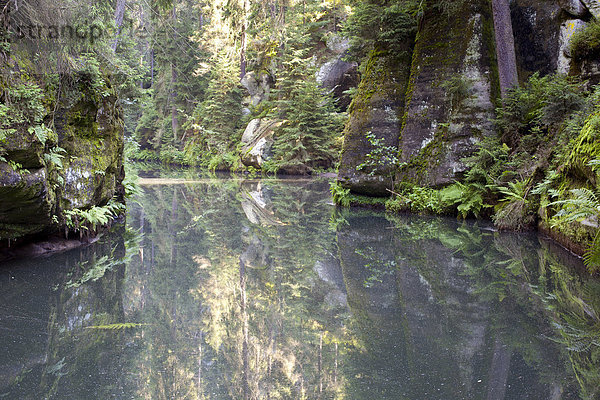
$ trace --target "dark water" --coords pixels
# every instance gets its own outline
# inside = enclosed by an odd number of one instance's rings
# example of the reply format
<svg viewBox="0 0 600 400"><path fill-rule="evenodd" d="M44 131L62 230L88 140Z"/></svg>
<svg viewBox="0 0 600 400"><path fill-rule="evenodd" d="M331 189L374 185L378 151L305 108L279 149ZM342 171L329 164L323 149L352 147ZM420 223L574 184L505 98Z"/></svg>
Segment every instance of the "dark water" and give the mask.
<svg viewBox="0 0 600 400"><path fill-rule="evenodd" d="M497 234L486 224L464 223L451 219L399 216L356 210L337 212L331 204L327 182L302 180L252 181L213 179L191 183L156 181L143 187L143 197L129 207L128 223L91 247L45 258L12 262L0 267L0 399L429 399L562 399L597 398L600 385L600 283L577 275L580 262L538 235Z"/></svg>

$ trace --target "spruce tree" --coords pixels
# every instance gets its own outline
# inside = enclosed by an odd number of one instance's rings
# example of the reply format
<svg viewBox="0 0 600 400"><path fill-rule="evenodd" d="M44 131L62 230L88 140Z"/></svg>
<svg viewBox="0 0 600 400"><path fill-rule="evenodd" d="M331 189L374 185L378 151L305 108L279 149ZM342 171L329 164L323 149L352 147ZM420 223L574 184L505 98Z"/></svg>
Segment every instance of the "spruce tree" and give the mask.
<svg viewBox="0 0 600 400"><path fill-rule="evenodd" d="M309 173L316 168L330 168L338 155L338 147L336 141L343 127L343 121L340 115L336 113L332 97L326 93L319 86L316 80L316 71L311 58L307 56L309 48L307 47L308 35L296 31L288 42L288 47L283 56L282 67L277 84L274 116L284 121L283 125L277 130L273 150L273 158L268 167L272 170L281 170L288 173L299 174Z"/></svg>

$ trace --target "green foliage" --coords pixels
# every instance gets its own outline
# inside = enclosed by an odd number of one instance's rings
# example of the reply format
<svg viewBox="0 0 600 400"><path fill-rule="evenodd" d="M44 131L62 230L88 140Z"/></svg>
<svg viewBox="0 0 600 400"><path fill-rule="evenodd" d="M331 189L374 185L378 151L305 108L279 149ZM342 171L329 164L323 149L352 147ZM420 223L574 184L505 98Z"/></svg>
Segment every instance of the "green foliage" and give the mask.
<svg viewBox="0 0 600 400"><path fill-rule="evenodd" d="M456 182L440 191L440 199L442 204L446 207L456 207L459 217L464 219L471 215L479 217L482 210L485 206L483 196L483 191L481 185L473 184L463 184L459 182Z"/></svg>
<svg viewBox="0 0 600 400"><path fill-rule="evenodd" d="M365 134L365 135L373 150L367 154L364 162L357 166L357 170L370 170L369 175L386 175L393 179L396 171L402 167L403 163L400 163L399 156L399 151L397 146L388 146L383 138L378 138L370 131Z"/></svg>
<svg viewBox="0 0 600 400"><path fill-rule="evenodd" d="M595 57L600 54L600 22L593 18L584 28L576 32L572 37L569 45L572 56L575 60L581 60Z"/></svg>
<svg viewBox="0 0 600 400"><path fill-rule="evenodd" d="M51 148L49 152L44 154L44 159L47 165L51 164L59 170L63 170L63 164L62 160L66 157L66 150L60 147L56 146L57 147Z"/></svg>
<svg viewBox="0 0 600 400"><path fill-rule="evenodd" d="M584 260L589 270L592 272L600 270L600 231L597 226L600 220L600 194L585 188L571 190L571 198L554 202L549 205L557 205L561 206L560 211L553 217L552 222L554 227L574 223L586 223L596 231L585 255Z"/></svg>
<svg viewBox="0 0 600 400"><path fill-rule="evenodd" d="M43 92L39 85L29 82L24 82L11 87L9 91L4 93L2 97L4 104L0 104L0 129L8 133L14 132L13 128L17 125L25 124L31 126L36 126L40 124L45 114L46 110L43 104Z"/></svg>
<svg viewBox="0 0 600 400"><path fill-rule="evenodd" d="M374 0L362 1L357 0L352 2L353 12L343 27L344 34L351 39L351 52L356 57L361 58L378 45L398 56L409 48L406 44L412 40L417 28L417 15L422 2L395 0L387 2L382 2Z"/></svg>
<svg viewBox="0 0 600 400"><path fill-rule="evenodd" d="M101 325L93 326L86 326L85 329L105 330L109 330L113 331L118 330L122 330L136 328L144 326L146 326L149 324L139 323L114 323L112 324Z"/></svg>
<svg viewBox="0 0 600 400"><path fill-rule="evenodd" d="M508 182L507 186L493 186L503 197L500 202L496 207L496 212L493 218L496 225L499 229L504 229L518 231L522 230L531 226L535 220L532 210L529 210L530 201L528 198L528 194L531 188L531 179L514 182Z"/></svg>
<svg viewBox="0 0 600 400"><path fill-rule="evenodd" d="M597 110L588 117L578 136L571 141L568 148L569 152L565 156L565 168L579 174L587 175L593 181L597 182L592 172L594 165L589 163L600 158L600 111Z"/></svg>
<svg viewBox="0 0 600 400"><path fill-rule="evenodd" d="M66 227L69 229L80 233L80 237L85 232L88 237L96 233L98 227L107 225L124 211L124 205L113 200L111 200L106 206L94 206L86 210L77 208L64 211L64 216Z"/></svg>
<svg viewBox="0 0 600 400"><path fill-rule="evenodd" d="M449 18L455 18L459 15L463 8L465 4L469 0L433 0L433 7L439 12L445 15Z"/></svg>
<svg viewBox="0 0 600 400"><path fill-rule="evenodd" d="M43 145L45 145L47 140L53 134L52 130L48 128L42 123L41 125L32 126L28 128L28 132L36 137L37 140Z"/></svg>
<svg viewBox="0 0 600 400"><path fill-rule="evenodd" d="M502 105L497 110L497 124L503 134L503 138L509 145L517 142L521 136L529 133L546 132L552 125L562 123L570 115L583 109L585 104L585 95L580 84L565 76L558 74L541 77L536 73L530 77L526 84L512 90L502 101Z"/></svg>
<svg viewBox="0 0 600 400"><path fill-rule="evenodd" d="M197 106L191 121L201 127L199 130L194 131L194 135L203 134L203 141L206 145L206 150L212 155L228 151L235 147L241 136L239 132L239 123L242 115L241 111L242 89L238 82L239 69L236 63L225 54L219 54L215 56L214 67L211 74L211 79L207 91L208 95L204 101Z"/></svg>
<svg viewBox="0 0 600 400"><path fill-rule="evenodd" d="M185 157L184 152L179 149L173 145L164 145L160 150L158 157L161 163L168 165L185 165Z"/></svg>
<svg viewBox="0 0 600 400"><path fill-rule="evenodd" d="M349 207L351 203L350 190L345 188L337 181L332 181L330 184L330 190L334 203L343 207Z"/></svg>
<svg viewBox="0 0 600 400"><path fill-rule="evenodd" d="M386 203L386 209L394 212L409 211L414 213L429 214L444 214L445 208L440 195L440 191L434 189L422 187L412 187L397 194Z"/></svg>
<svg viewBox="0 0 600 400"><path fill-rule="evenodd" d="M336 113L332 97L324 93L317 83L306 45L307 35L300 31L294 33L288 41L286 51L282 58L283 69L274 94L279 98L274 103L275 107L271 113L271 118L282 120L283 124L276 130L272 159L265 164L265 169L272 172L283 170L289 173L305 174L320 168L330 168L339 156L339 140L343 127L342 115Z"/></svg>

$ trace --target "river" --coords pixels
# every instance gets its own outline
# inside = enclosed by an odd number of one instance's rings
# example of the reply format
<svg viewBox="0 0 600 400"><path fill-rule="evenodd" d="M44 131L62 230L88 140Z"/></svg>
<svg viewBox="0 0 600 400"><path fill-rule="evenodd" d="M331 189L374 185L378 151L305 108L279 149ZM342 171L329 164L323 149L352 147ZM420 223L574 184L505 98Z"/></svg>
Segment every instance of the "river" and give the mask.
<svg viewBox="0 0 600 400"><path fill-rule="evenodd" d="M586 278L581 261L541 235L496 232L489 223L417 216L393 215L360 209L338 210L332 204L327 180L283 179L200 178L190 173L147 174L138 200L129 204L126 226L118 226L89 247L47 257L6 262L0 270L0 399L340 399L361 400L400 399L564 399L597 398L600 385L600 282Z"/></svg>

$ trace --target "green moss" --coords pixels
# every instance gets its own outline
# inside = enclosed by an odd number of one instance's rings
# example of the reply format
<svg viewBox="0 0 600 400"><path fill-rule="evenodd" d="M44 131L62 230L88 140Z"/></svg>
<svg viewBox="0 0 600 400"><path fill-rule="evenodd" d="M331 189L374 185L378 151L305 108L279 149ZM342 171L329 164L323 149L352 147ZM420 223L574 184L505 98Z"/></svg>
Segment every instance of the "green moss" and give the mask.
<svg viewBox="0 0 600 400"><path fill-rule="evenodd" d="M435 133L432 141L427 144L424 148L420 150L418 154L410 159L398 172L396 180L401 183L406 183L412 185L421 185L428 180L429 171L439 165L444 153L447 149L445 139L444 139L448 129L448 124L441 126Z"/></svg>
<svg viewBox="0 0 600 400"><path fill-rule="evenodd" d="M580 61L584 59L590 59L600 55L600 21L593 20L584 28L574 33L574 34L570 42L570 48L572 56L575 60Z"/></svg>
<svg viewBox="0 0 600 400"><path fill-rule="evenodd" d="M486 7L484 8L483 19L483 36L485 44L486 53L489 58L490 73L488 78L491 86L491 100L497 108L500 104L500 99L501 91L499 78L498 63L496 51L495 36L495 28L494 26L491 2L488 2Z"/></svg>
<svg viewBox="0 0 600 400"><path fill-rule="evenodd" d="M389 198L385 197L373 197L354 194L349 194L349 202L351 206L365 207L370 208L381 208L381 209L385 208L386 203Z"/></svg>

